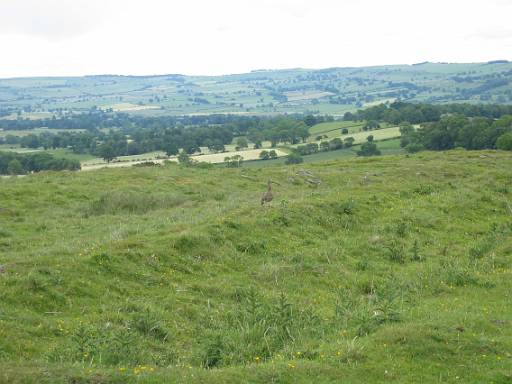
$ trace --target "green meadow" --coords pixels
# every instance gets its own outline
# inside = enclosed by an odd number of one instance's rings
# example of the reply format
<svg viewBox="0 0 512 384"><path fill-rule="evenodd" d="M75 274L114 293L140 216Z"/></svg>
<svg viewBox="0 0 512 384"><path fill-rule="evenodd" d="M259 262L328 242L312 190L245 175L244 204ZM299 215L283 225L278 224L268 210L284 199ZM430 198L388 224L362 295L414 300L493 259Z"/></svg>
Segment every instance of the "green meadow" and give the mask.
<svg viewBox="0 0 512 384"><path fill-rule="evenodd" d="M0 179L0 383L338 383L510 383L512 379L512 263L512 154L498 151L455 151L403 155L396 139L376 144L393 155L356 159L351 149L317 154L326 156L351 150L344 156L291 166L262 161L241 168L165 166L106 169L88 172L50 172ZM259 202L269 180L273 182L274 201L262 207Z"/></svg>

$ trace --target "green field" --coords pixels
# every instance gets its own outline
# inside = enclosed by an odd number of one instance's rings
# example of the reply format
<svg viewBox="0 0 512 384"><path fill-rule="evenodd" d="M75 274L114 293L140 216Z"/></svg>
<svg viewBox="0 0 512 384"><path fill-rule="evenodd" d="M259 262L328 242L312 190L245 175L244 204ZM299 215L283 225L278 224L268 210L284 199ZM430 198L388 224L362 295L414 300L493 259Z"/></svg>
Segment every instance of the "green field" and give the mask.
<svg viewBox="0 0 512 384"><path fill-rule="evenodd" d="M341 135L341 130L346 127L349 131L349 133L352 133L361 131L364 124L364 122L342 121L335 121L333 122L326 122L317 124L313 126L309 129L311 136L314 136L324 134L328 134L332 132L336 132L338 136Z"/></svg>
<svg viewBox="0 0 512 384"><path fill-rule="evenodd" d="M58 148L59 149L46 150L45 152L49 153L59 158L67 158L73 160L77 160L81 162L91 161L92 160L96 159L94 156L89 154L77 154L72 151L68 149Z"/></svg>
<svg viewBox="0 0 512 384"><path fill-rule="evenodd" d="M31 134L38 134L46 132L56 133L59 132L80 132L85 130L77 129L58 129L38 128L34 128L36 129L26 130L1 130L0 128L0 138L6 137L8 135L16 136L20 137L25 136Z"/></svg>
<svg viewBox="0 0 512 384"><path fill-rule="evenodd" d="M304 163L315 163L323 161L352 158L357 156L357 152L361 146L359 145L355 145L352 147L334 151L319 152L314 154L303 156ZM378 148L382 153L384 155L396 155L405 153L404 149L400 147L400 139L390 139L387 140L376 142ZM248 167L253 168L273 166L280 166L285 164L285 158L280 158L280 159L260 161L262 160L254 161L246 161L243 163L243 167Z"/></svg>
<svg viewBox="0 0 512 384"><path fill-rule="evenodd" d="M78 172L44 172L22 178L0 178L0 383L6 383L396 383L508 383L512 375L512 316L510 297L512 286L512 154L494 151L451 151L442 153L339 159L297 165L230 169L169 166ZM260 197L269 179L274 181L274 201L261 208ZM377 143L387 150L396 151L398 139ZM312 188L309 178L321 181Z"/></svg>
<svg viewBox="0 0 512 384"><path fill-rule="evenodd" d="M400 132L399 127L394 127L384 128L368 131L363 131L359 129L356 125L352 129L354 133L345 134L341 134L341 130L338 129L329 131L325 133L328 137L320 140L316 140L318 134L312 135L308 138L308 142L315 142L319 143L326 140L331 140L336 137L337 137L343 140L349 137L354 138L354 143L357 144L364 143L370 135L374 136L374 140L377 141L393 139L401 136ZM301 144L297 144L296 146Z"/></svg>

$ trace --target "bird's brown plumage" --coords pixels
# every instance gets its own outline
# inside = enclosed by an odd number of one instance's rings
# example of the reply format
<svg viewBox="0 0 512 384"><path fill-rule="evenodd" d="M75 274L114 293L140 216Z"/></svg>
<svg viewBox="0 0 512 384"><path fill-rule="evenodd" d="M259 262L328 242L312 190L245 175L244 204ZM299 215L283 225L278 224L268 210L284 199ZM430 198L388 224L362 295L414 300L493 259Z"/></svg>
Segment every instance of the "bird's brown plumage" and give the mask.
<svg viewBox="0 0 512 384"><path fill-rule="evenodd" d="M261 199L261 205L263 205L272 201L273 197L272 189L271 185L271 181L269 181L267 190L263 195Z"/></svg>

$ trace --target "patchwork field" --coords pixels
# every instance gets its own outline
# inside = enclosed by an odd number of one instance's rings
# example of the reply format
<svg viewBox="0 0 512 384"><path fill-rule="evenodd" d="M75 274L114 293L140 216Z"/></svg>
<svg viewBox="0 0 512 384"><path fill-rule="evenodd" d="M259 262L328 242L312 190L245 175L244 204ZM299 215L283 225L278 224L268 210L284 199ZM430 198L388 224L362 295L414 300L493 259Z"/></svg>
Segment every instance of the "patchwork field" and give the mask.
<svg viewBox="0 0 512 384"><path fill-rule="evenodd" d="M459 102L480 103L512 103L512 63L507 62L457 64L439 63L420 63L416 65L394 65L354 68L299 69L255 71L243 74L219 76L195 76L173 75L149 76L99 76L44 78L0 79L0 109L14 110L8 118L17 118L20 111L20 118L36 118L47 117L55 110L82 112L95 108L111 108L129 113L148 115L185 115L218 113L241 114L317 113L340 116L348 111L394 100L435 103Z"/></svg>
<svg viewBox="0 0 512 384"><path fill-rule="evenodd" d="M177 157L171 157L168 159L162 159L166 155L162 152L155 152L140 155L130 156L124 156L117 158L115 162L108 163L102 159L97 158L88 160L82 162L82 171L93 170L104 168L112 168L127 167L143 163L147 161L153 162L157 164L162 164L166 161L177 162ZM215 164L224 162L226 157L238 156L242 156L244 161L258 160L262 149L250 149L246 150L240 151L233 150L229 152L193 155L189 157L195 161ZM278 157L282 157L287 155L287 153L281 149L275 148L275 151Z"/></svg>

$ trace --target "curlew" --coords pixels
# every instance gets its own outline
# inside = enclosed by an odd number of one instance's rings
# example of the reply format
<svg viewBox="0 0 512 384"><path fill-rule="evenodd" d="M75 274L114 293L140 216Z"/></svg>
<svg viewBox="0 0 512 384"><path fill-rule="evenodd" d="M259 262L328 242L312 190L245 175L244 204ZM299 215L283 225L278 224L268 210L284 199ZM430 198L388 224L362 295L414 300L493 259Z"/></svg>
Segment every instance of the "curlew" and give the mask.
<svg viewBox="0 0 512 384"><path fill-rule="evenodd" d="M268 187L267 190L263 195L261 199L261 205L264 205L265 203L269 203L272 201L273 197L272 189L271 185L271 181L269 179L268 183Z"/></svg>

